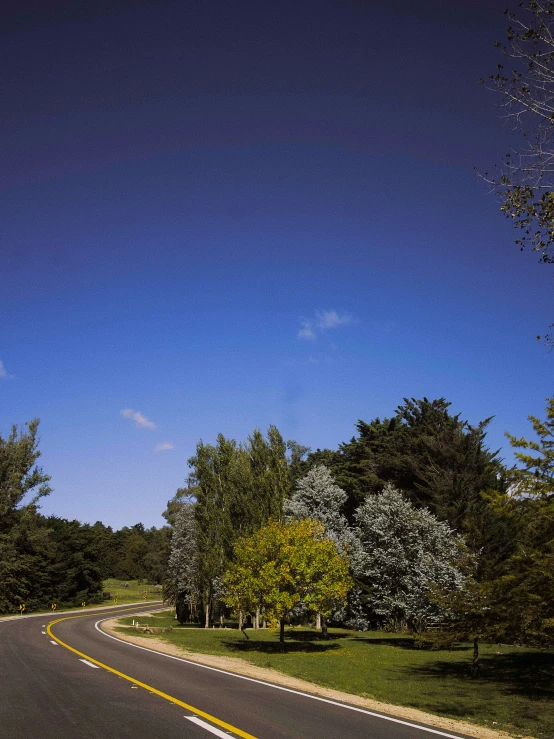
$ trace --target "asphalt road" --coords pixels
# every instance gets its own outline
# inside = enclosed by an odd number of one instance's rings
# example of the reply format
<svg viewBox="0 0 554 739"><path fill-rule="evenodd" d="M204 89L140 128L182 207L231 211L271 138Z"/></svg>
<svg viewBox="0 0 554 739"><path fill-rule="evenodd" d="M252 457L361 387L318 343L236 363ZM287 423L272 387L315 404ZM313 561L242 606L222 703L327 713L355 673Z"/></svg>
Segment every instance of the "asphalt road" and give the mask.
<svg viewBox="0 0 554 739"><path fill-rule="evenodd" d="M147 609L123 606L84 614L28 617L8 621L0 620L0 739L170 739L208 739L212 736L266 739L435 739L463 735L398 720L298 693L138 648L110 637L99 630L99 621L118 611L138 613Z"/></svg>

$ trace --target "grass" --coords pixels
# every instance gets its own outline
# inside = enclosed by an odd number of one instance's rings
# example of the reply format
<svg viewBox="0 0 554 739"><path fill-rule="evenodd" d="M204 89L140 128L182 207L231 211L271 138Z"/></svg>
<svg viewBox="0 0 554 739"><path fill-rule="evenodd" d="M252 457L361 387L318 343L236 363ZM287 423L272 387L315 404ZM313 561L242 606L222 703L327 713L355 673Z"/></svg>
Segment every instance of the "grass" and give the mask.
<svg viewBox="0 0 554 739"><path fill-rule="evenodd" d="M236 629L191 629L191 625L179 626L171 612L167 611L139 621L154 626L173 626L173 631L156 636L191 652L240 657L257 666L273 668L286 674L331 688L394 704L416 708L431 713L507 731L516 736L526 735L544 739L554 736L554 651L495 645L482 646L482 676L474 681L470 677L469 668L472 648L464 643L449 649L433 651L418 648L410 637L382 632L354 632L342 629L330 629L330 638L326 641L312 629L297 627L286 632L286 652L281 654L276 632L247 630L249 641ZM131 617L118 620L122 624L132 624ZM133 634L133 629L120 629Z"/></svg>
<svg viewBox="0 0 554 739"><path fill-rule="evenodd" d="M116 597L118 604L135 603L144 600L149 601L162 599L162 593L160 588L154 585L150 585L138 580L123 581L115 578L111 578L103 582L103 590L110 593L110 599L103 602L106 605L113 603Z"/></svg>
<svg viewBox="0 0 554 739"><path fill-rule="evenodd" d="M142 581L136 580L122 581L118 579L112 578L104 581L103 586L103 591L111 593L108 599L88 603L87 605L91 607L107 606L116 604L113 600L117 598L117 605L123 605L129 603L137 603L141 601L160 601L163 597L160 589L153 585L144 584ZM61 611L72 610L82 610L82 606L78 605L65 605L58 603L57 610ZM24 614L56 613L49 608L34 610L26 610ZM0 618L12 617L18 613L0 613Z"/></svg>

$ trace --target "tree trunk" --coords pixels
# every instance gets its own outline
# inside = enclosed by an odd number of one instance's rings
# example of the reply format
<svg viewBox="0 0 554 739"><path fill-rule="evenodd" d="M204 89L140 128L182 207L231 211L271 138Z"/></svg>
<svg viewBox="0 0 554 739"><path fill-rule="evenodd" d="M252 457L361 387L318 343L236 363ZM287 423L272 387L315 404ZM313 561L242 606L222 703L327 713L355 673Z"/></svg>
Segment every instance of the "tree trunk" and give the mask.
<svg viewBox="0 0 554 739"><path fill-rule="evenodd" d="M207 605L206 603L205 616L205 628L209 628L210 623L209 625L210 617L209 619L210 611L209 602Z"/></svg>
<svg viewBox="0 0 554 739"><path fill-rule="evenodd" d="M220 628L223 628L224 626L224 614L222 611L220 614Z"/></svg>
<svg viewBox="0 0 554 739"><path fill-rule="evenodd" d="M321 627L321 615L319 612L316 615L315 629L320 629Z"/></svg>
<svg viewBox="0 0 554 739"><path fill-rule="evenodd" d="M260 626L260 610L259 605L256 609L256 613L255 617L254 628L255 630L259 630Z"/></svg>
<svg viewBox="0 0 554 739"><path fill-rule="evenodd" d="M477 637L473 641L473 646L472 669L472 678L478 677L480 671L479 654L479 643Z"/></svg>
<svg viewBox="0 0 554 739"><path fill-rule="evenodd" d="M322 636L324 639L328 639L328 631L327 622L325 617L321 616L321 624Z"/></svg>
<svg viewBox="0 0 554 739"><path fill-rule="evenodd" d="M241 630L242 632L243 626L243 616L242 611L239 611L238 614L238 620L239 630Z"/></svg>
<svg viewBox="0 0 554 739"><path fill-rule="evenodd" d="M284 652L285 650L285 623L284 619L281 619L280 622L280 651Z"/></svg>

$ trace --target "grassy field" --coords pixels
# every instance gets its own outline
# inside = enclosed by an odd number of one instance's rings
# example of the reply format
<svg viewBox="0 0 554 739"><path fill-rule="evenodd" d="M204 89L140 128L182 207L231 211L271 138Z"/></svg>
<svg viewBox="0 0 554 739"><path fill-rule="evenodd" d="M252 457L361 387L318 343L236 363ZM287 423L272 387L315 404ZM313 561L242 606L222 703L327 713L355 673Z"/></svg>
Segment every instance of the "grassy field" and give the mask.
<svg viewBox="0 0 554 739"><path fill-rule="evenodd" d="M162 596L161 589L153 585L149 585L136 580L124 581L112 578L104 581L103 586L104 591L110 593L110 599L103 602L107 605L113 603L116 597L118 604L133 603L144 600L148 601L153 600L161 600Z"/></svg>
<svg viewBox="0 0 554 739"><path fill-rule="evenodd" d="M288 629L286 636L286 653L280 653L276 632L247 630L249 641L238 630L200 629L179 626L172 613L167 611L149 618L141 618L141 622L156 626L173 625L173 631L156 636L192 652L239 657L259 666L273 668L287 674L332 688L394 704L417 708L428 712L507 731L516 736L527 735L543 739L554 737L554 651L487 645L482 648L482 676L475 680L470 679L469 669L471 650L470 645L460 645L448 650L432 651L417 648L409 637L381 632L356 632L330 628L330 639L324 642L314 630L303 628ZM132 624L132 617L120 619L120 624ZM135 629L120 629L132 634Z"/></svg>

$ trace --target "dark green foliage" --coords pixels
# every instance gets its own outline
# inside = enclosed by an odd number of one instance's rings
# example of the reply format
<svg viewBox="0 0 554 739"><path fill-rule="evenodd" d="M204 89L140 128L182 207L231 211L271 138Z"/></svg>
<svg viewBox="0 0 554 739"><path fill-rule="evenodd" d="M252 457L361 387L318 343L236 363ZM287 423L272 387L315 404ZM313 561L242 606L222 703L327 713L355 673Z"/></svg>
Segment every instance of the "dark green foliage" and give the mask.
<svg viewBox="0 0 554 739"><path fill-rule="evenodd" d="M27 431L20 431L14 426L8 439L0 438L0 612L14 612L23 602L29 611L48 607L54 602L61 606L79 605L84 601L88 603L101 601L102 580L114 575L123 579L145 578L158 583L164 580L169 550L170 527L146 529L141 524L115 532L98 521L93 526L52 516L47 518L39 514L37 507L38 500L50 492L49 477L35 464L39 456L37 434L39 421L27 423Z"/></svg>
<svg viewBox="0 0 554 739"><path fill-rule="evenodd" d="M256 428L243 445L219 434L215 445L198 443L195 455L188 461L192 471L189 477L187 490L194 491L199 573L199 589L207 624L210 614L220 598L220 580L234 556L234 542L238 537L251 535L270 519L281 519L283 503L290 491L291 477L286 456L287 446L276 427L270 425L266 437ZM179 501L176 497L168 506L167 517L174 515ZM295 454L301 456L303 452L299 448Z"/></svg>
<svg viewBox="0 0 554 739"><path fill-rule="evenodd" d="M486 428L491 419L487 419L475 427L448 412L450 404L443 398L431 401L424 399L404 399L404 404L398 407L395 416L381 420L377 418L369 423L362 421L357 422L358 436L340 445L338 451L320 450L308 456L308 465L324 464L330 468L338 485L349 494L345 512L351 519L354 511L368 495L377 494L388 481L406 493L415 505L428 507L439 519L448 521L453 528L462 530L469 511L482 506L480 492L499 486L498 475L502 469L496 455L485 447Z"/></svg>
<svg viewBox="0 0 554 739"><path fill-rule="evenodd" d="M48 484L50 477L43 473L42 469L34 464L39 457L37 432L39 424L39 419L35 419L27 424L27 431L21 431L14 425L9 437L5 440L0 435L0 514L2 518L7 517L23 504L25 498L29 493L33 493L33 499L27 503L35 504L39 498L49 494L51 490Z"/></svg>

